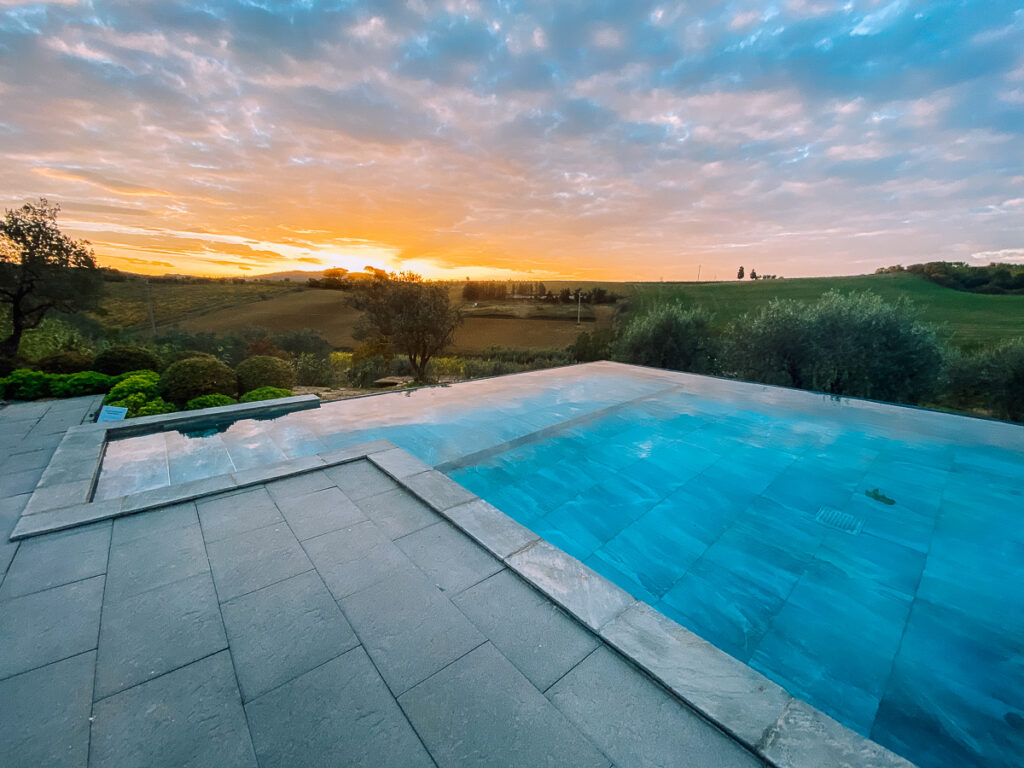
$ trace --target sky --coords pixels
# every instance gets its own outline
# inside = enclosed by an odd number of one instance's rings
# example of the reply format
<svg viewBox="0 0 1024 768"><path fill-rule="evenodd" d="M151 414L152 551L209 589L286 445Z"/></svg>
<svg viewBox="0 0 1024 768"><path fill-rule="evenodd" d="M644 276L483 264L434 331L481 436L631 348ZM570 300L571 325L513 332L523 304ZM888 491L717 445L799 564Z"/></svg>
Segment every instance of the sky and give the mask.
<svg viewBox="0 0 1024 768"><path fill-rule="evenodd" d="M100 264L136 272L250 276L281 270L374 267L417 271L431 278L493 277L676 280L733 279L739 266L789 277L872 272L876 267L933 260L1024 262L1024 9L1020 1L800 0L671 3L595 0L253 2L144 0L31 2L0 0L0 207L11 208L43 196L62 205L61 227L92 242Z"/></svg>

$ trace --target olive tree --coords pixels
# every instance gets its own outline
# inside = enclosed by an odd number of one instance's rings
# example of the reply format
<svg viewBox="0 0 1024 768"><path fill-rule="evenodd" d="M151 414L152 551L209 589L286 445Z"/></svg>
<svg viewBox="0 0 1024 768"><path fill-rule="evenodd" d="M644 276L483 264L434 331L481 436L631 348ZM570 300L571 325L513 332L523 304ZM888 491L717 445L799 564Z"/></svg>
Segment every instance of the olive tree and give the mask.
<svg viewBox="0 0 1024 768"><path fill-rule="evenodd" d="M420 276L410 272L390 273L375 271L373 279L356 290L348 303L363 313L353 334L356 339L385 344L407 356L417 381L427 381L428 361L452 343L456 328L462 323L462 314L459 308L451 306L448 289L444 285L424 282Z"/></svg>
<svg viewBox="0 0 1024 768"><path fill-rule="evenodd" d="M703 308L697 307L687 309L676 303L657 304L633 319L624 327L616 346L616 359L625 362L655 367L700 373L712 373L716 367L716 341L711 328L711 317Z"/></svg>
<svg viewBox="0 0 1024 768"><path fill-rule="evenodd" d="M8 209L0 224L0 304L7 305L10 313L11 332L0 344L0 357L15 357L24 331L38 327L50 311L69 313L94 306L103 285L93 254L86 241L76 241L60 231L56 222L59 211L59 205L50 205L45 198L37 203L28 203L16 210Z"/></svg>
<svg viewBox="0 0 1024 768"><path fill-rule="evenodd" d="M730 364L735 374L742 378L842 395L865 397L888 401L915 403L934 395L943 369L944 356L934 328L920 320L909 303L902 300L891 304L871 293L842 294L832 290L813 303L776 300L755 313L741 318L730 328Z"/></svg>

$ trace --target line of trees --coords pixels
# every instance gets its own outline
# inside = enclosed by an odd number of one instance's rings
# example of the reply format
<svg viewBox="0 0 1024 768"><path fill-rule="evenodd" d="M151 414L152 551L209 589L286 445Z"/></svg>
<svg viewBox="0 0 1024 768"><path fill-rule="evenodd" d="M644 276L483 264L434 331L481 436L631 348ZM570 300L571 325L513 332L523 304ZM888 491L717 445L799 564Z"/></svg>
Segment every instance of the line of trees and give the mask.
<svg viewBox="0 0 1024 768"><path fill-rule="evenodd" d="M967 354L945 347L933 326L921 320L912 305L904 300L889 304L875 294L831 291L813 303L778 299L722 328L716 327L711 314L702 307L670 302L656 304L626 322L617 334L609 331L581 334L570 350L577 362L604 359L800 388L841 396L865 397L889 402L933 405L958 409L982 409L1006 419L1024 420L1024 339L1009 340L994 348Z"/></svg>
<svg viewBox="0 0 1024 768"><path fill-rule="evenodd" d="M987 294L1024 294L1024 264L1018 265L993 262L986 266L977 266L969 265L964 262L949 262L940 261L906 266L896 265L876 270L876 274L905 272L919 275L932 282L958 291Z"/></svg>
<svg viewBox="0 0 1024 768"><path fill-rule="evenodd" d="M763 274L759 275L755 269L752 269L749 276L751 280L772 280L779 279L779 275L769 274ZM737 271L737 280L743 280L746 273L745 268L742 264Z"/></svg>

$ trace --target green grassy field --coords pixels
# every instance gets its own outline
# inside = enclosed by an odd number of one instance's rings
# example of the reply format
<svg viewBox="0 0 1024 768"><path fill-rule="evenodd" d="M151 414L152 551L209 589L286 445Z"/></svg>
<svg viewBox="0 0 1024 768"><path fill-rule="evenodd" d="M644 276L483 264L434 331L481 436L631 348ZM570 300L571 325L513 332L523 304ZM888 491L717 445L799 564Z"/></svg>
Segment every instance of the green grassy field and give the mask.
<svg viewBox="0 0 1024 768"><path fill-rule="evenodd" d="M812 301L831 289L843 291L870 291L892 302L902 297L912 301L923 319L940 326L943 334L950 342L965 349L996 343L1005 339L1024 335L1024 295L987 295L967 293L945 288L911 274L882 274L861 276L711 283L635 284L631 286L631 302L633 311L655 301L676 299L686 303L702 305L714 314L716 325L723 325L748 312L752 312L775 298Z"/></svg>

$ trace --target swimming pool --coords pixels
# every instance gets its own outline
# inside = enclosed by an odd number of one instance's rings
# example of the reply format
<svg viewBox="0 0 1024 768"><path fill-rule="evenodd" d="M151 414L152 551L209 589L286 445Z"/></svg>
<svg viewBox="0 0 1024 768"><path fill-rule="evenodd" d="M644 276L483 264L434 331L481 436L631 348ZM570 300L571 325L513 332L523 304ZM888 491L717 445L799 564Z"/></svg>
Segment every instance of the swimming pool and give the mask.
<svg viewBox="0 0 1024 768"><path fill-rule="evenodd" d="M96 494L109 496L215 473L385 437L423 459L627 590L847 725L921 765L1011 766L1024 751L1024 718L1019 693L1024 687L1024 591L1018 587L1024 556L1024 427L695 376L609 364L596 364L331 404L266 422L237 422L220 432L195 438L170 432L113 442L108 447Z"/></svg>

